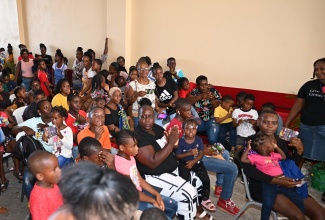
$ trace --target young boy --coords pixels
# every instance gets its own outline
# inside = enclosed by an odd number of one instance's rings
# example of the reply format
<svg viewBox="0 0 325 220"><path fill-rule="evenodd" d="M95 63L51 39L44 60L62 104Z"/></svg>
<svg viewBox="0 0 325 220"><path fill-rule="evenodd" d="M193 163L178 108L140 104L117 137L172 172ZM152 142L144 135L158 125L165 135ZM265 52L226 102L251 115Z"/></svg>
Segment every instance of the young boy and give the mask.
<svg viewBox="0 0 325 220"><path fill-rule="evenodd" d="M1 82L3 83L4 91L9 93L10 95L14 93L14 90L16 87L17 86L14 80L10 80L10 74L7 68L3 69L1 77Z"/></svg>
<svg viewBox="0 0 325 220"><path fill-rule="evenodd" d="M218 139L221 144L226 147L227 150L232 154L234 153L236 144L236 128L234 128L232 124L233 122L232 115L233 111L232 106L234 105L234 101L232 97L227 95L221 99L221 105L218 106L214 111L214 115L216 123L220 124L219 139ZM226 138L226 133L229 132L230 134L230 144L231 148L229 150L229 146L227 149Z"/></svg>
<svg viewBox="0 0 325 220"><path fill-rule="evenodd" d="M258 114L256 110L252 109L254 105L255 99L254 95L250 94L246 94L244 100L243 106L234 110L232 115L233 121L233 126L236 127L237 136L236 141L237 148L236 152L240 152L245 141L247 137L256 134L255 129L258 116Z"/></svg>
<svg viewBox="0 0 325 220"><path fill-rule="evenodd" d="M63 203L62 194L61 196L60 190L57 184L61 175L61 171L58 164L58 160L55 155L44 150L34 151L29 157L28 162L28 168L31 173L36 177L37 181L35 184L30 196L30 210L33 220L45 220L49 218Z"/></svg>
<svg viewBox="0 0 325 220"><path fill-rule="evenodd" d="M239 91L241 92L237 93L236 98L236 105L234 105L234 109L241 108L243 106L244 100L245 97L247 93L243 91Z"/></svg>
<svg viewBox="0 0 325 220"><path fill-rule="evenodd" d="M85 137L91 137L95 138L100 142L104 149L111 150L110 134L107 127L104 122L105 122L105 114L103 109L99 107L94 107L88 114L87 122L89 123L89 127L86 128L80 131L78 135L77 134L77 138L78 144Z"/></svg>

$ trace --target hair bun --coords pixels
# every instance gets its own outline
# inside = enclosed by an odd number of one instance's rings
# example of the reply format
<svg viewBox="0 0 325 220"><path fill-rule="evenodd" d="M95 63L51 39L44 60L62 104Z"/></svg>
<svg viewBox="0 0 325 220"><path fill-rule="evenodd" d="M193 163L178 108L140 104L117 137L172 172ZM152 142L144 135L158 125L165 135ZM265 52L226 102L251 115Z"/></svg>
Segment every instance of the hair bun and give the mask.
<svg viewBox="0 0 325 220"><path fill-rule="evenodd" d="M78 51L83 51L83 48L82 47L78 47L77 50Z"/></svg>
<svg viewBox="0 0 325 220"><path fill-rule="evenodd" d="M60 49L58 48L56 51L56 53L62 53Z"/></svg>

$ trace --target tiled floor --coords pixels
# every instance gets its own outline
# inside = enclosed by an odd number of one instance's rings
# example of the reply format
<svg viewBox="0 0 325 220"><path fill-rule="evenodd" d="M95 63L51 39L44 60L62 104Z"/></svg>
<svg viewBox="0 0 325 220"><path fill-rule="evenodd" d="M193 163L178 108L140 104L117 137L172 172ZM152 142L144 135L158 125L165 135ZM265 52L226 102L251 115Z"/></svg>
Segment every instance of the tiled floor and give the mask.
<svg viewBox="0 0 325 220"><path fill-rule="evenodd" d="M6 166L5 168L6 172L6 176L10 181L9 187L6 192L2 193L0 197L0 207L5 207L9 210L5 213L0 215L1 220L26 220L29 214L27 206L27 199L25 198L23 203L20 202L21 189L21 185L18 181L12 174ZM232 198L239 208L243 207L246 202L244 185L240 183L240 179L237 179L234 189ZM251 207L253 208L248 209L245 213L240 219L245 220L250 220L259 219L260 211L258 208ZM234 218L233 217L221 211L217 210L215 213L211 213L215 219L229 220ZM310 195L314 197L316 201L320 201L322 192L317 191L309 186L309 191ZM210 174L211 186L214 186L215 182L215 175ZM217 198L213 196L213 189L211 189L211 199L216 205ZM9 168L13 165L10 161ZM324 207L325 207L325 203L321 203Z"/></svg>

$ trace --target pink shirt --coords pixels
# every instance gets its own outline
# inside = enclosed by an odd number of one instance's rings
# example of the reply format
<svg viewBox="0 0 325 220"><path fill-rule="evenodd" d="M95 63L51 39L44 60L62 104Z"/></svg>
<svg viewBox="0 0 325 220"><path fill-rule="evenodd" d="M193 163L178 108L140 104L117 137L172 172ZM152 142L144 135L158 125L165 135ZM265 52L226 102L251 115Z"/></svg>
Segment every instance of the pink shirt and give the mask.
<svg viewBox="0 0 325 220"><path fill-rule="evenodd" d="M26 77L29 78L34 77L34 75L32 71L32 67L34 64L32 59L28 59L30 60L28 62L24 62L22 59L21 64L22 77Z"/></svg>
<svg viewBox="0 0 325 220"><path fill-rule="evenodd" d="M284 174L279 164L279 160L281 160L282 156L278 153L272 152L270 154L272 155L268 156L263 156L256 154L248 155L248 159L250 160L252 165L256 165L256 168L266 174L272 176L276 176Z"/></svg>
<svg viewBox="0 0 325 220"><path fill-rule="evenodd" d="M63 205L63 199L59 188L56 183L55 185L54 183L54 188L43 188L35 184L31 193L30 198L30 209L32 217L33 220L47 220L59 207Z"/></svg>
<svg viewBox="0 0 325 220"><path fill-rule="evenodd" d="M124 158L117 155L115 155L115 167L116 171L124 175L130 176L130 177L132 181L135 185L138 191L142 191L142 190L138 176L138 171L136 165L136 163L134 157L130 156L131 160L128 160Z"/></svg>

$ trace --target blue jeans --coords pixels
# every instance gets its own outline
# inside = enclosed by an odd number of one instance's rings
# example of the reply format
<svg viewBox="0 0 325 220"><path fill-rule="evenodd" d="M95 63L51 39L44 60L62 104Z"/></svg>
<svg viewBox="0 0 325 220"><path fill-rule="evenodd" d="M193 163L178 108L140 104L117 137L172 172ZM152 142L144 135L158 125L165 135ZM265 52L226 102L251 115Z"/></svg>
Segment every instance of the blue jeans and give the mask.
<svg viewBox="0 0 325 220"><path fill-rule="evenodd" d="M72 156L74 160L76 159L79 153L78 150L78 146L73 146L72 151Z"/></svg>
<svg viewBox="0 0 325 220"><path fill-rule="evenodd" d="M176 213L176 212L178 208L177 202L173 199L169 197L166 197L161 195L162 198L165 206L165 208L164 212L169 220L173 219L175 217ZM149 208L156 207L152 204L147 202L144 202L140 201L138 210L144 211L144 210ZM143 193L147 194L148 196L153 197L153 195L148 192L144 190L143 189Z"/></svg>
<svg viewBox="0 0 325 220"><path fill-rule="evenodd" d="M22 82L20 86L24 87L26 90L26 92L29 92L30 90L30 84L33 79L34 78L28 78L22 77Z"/></svg>
<svg viewBox="0 0 325 220"><path fill-rule="evenodd" d="M232 126L232 122L228 123L220 124L219 142L224 146L226 147L227 146L226 141L226 135L229 130L230 136L230 145L231 147L235 147L236 145L236 128ZM229 151L232 149L226 149Z"/></svg>
<svg viewBox="0 0 325 220"><path fill-rule="evenodd" d="M198 127L197 131L200 132L205 131L207 132L208 140L209 144L212 145L218 143L218 136L220 129L220 125L216 123L214 119L212 117L211 119L207 121L203 121L201 118L201 123Z"/></svg>
<svg viewBox="0 0 325 220"><path fill-rule="evenodd" d="M287 188L277 185L275 185L263 183L263 201L261 213L261 219L264 220L269 220L269 217L272 209L274 205L275 200L278 193L284 194L287 197L298 207L299 207L302 212L304 212L304 209L303 198L297 193L295 188Z"/></svg>
<svg viewBox="0 0 325 220"><path fill-rule="evenodd" d="M29 200L31 192L37 180L35 176L29 172L27 166L24 171L23 180L23 189L26 196L28 200Z"/></svg>
<svg viewBox="0 0 325 220"><path fill-rule="evenodd" d="M220 197L225 200L231 198L235 181L237 177L238 170L236 165L234 163L227 161L227 158L229 161L229 152L225 151L224 155L223 155L226 160L221 160L213 157L210 157L204 156L202 160L205 166L208 171L216 173L217 178L216 185L218 186L222 186L222 192ZM228 158L227 157L228 154Z"/></svg>
<svg viewBox="0 0 325 220"><path fill-rule="evenodd" d="M133 117L134 127L135 129L137 127L139 122L139 118L137 117Z"/></svg>
<svg viewBox="0 0 325 220"><path fill-rule="evenodd" d="M73 163L73 159L71 158L66 158L60 155L59 157L58 155L58 159L59 167L62 168L67 165L71 163Z"/></svg>

